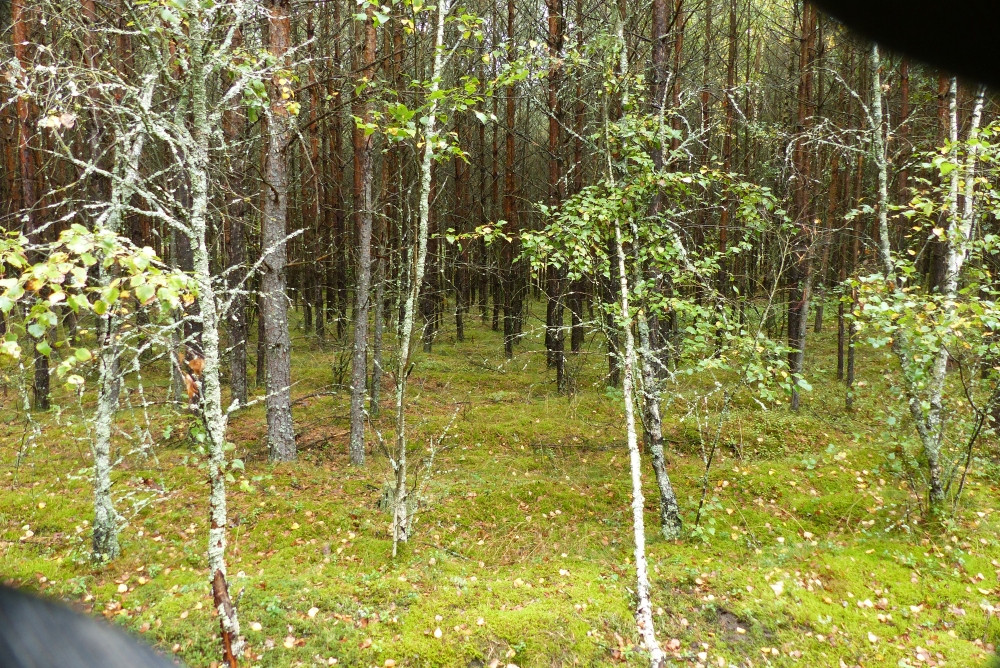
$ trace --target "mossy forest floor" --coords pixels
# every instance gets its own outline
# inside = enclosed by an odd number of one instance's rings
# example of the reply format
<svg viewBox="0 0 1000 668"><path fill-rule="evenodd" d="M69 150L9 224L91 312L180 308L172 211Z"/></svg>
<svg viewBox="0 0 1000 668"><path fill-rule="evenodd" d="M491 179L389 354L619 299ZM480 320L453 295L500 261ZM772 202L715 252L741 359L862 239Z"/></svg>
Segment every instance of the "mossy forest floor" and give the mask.
<svg viewBox="0 0 1000 668"><path fill-rule="evenodd" d="M408 410L414 451L421 454L456 416L430 480L417 468L425 499L410 545L393 560L388 516L378 507L390 468L373 435L365 469L347 463L348 392L330 388L344 355L336 344L295 332L293 379L300 461L278 466L267 463L262 404L233 416L230 434L247 466L230 487L229 571L248 645L245 666L601 666L645 664L635 647L630 489L620 393L605 391L601 375L606 366L598 334L588 340L588 352L572 361L576 394L559 397L545 362L537 313L545 307L533 303L536 316L513 361L503 361L501 337L471 317L463 344L446 328L429 354L416 353ZM1000 632L1000 548L996 477L979 461L954 520L934 529L919 523L916 501L889 459L907 425L887 429L884 412L897 406L881 379L892 363L876 350L859 353L860 389L856 413L844 412L842 386L835 381L835 322L809 341L807 366L813 387L796 415L783 406L764 411L749 402L733 407L723 425L699 529L692 527L704 469L692 407L675 402L666 412L671 472L687 524L682 542L659 539L655 490L650 469L645 470L648 546L657 632L673 666L976 666L985 664ZM33 437L11 375L6 378L0 432L4 468L0 480L1 575L14 585L64 599L124 626L191 666L210 666L220 655L204 558L207 538L207 482L184 416L167 406L163 363L144 371L153 447L144 457L131 437L145 421L141 410L123 408L115 496L124 519L121 559L96 568L88 561L90 504L87 397L81 406L60 394L61 409L33 416L40 431ZM391 440L391 406L376 425ZM130 377L127 398L137 405L136 379ZM709 441L718 416L708 415Z"/></svg>

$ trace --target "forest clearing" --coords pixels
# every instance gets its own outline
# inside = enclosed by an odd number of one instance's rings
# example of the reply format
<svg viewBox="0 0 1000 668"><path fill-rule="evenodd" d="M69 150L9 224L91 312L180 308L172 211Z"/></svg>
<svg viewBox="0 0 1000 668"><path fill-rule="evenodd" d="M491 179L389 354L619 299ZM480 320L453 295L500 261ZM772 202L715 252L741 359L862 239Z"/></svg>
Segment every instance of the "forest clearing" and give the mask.
<svg viewBox="0 0 1000 668"><path fill-rule="evenodd" d="M1000 104L987 5L968 25L943 6L898 17L887 5L816 0L535 0L0 0L0 594L0 667L159 668L166 666L607 666L980 666L996 660L1000 613L1000 544L997 538L1000 402Z"/></svg>

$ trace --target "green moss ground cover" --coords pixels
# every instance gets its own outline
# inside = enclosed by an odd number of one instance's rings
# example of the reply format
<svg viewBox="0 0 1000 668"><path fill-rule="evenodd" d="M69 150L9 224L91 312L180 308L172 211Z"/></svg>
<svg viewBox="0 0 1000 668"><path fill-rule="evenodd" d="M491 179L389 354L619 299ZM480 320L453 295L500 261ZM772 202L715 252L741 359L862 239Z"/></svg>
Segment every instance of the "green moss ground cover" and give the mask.
<svg viewBox="0 0 1000 668"><path fill-rule="evenodd" d="M388 516L378 507L390 468L374 437L367 468L347 466L348 393L329 389L337 348L299 333L295 341L294 398L301 457L294 465L267 464L262 405L234 416L230 435L246 465L230 487L229 570L249 648L246 666L485 666L642 665L631 612L633 579L628 470L620 396L604 390L600 345L573 361L576 395L559 397L545 365L540 331L527 335L515 360L503 362L501 339L476 321L461 345L444 333L430 354L417 354L408 410L417 454L456 416L429 478L418 470L425 496L411 545L392 560ZM807 366L813 386L799 414L738 404L725 419L699 529L692 526L704 468L698 431L687 408L676 401L666 413L671 472L688 524L679 544L658 539L655 487L647 470L646 511L658 636L676 666L984 666L1000 629L994 606L1000 607L997 490L989 459L979 461L954 520L943 527L925 527L893 457L906 426L887 429L883 413L894 406L882 378L892 365L876 351L860 354L858 411L844 413L842 388L835 382L834 332L811 338ZM0 482L0 573L10 583L67 600L130 629L192 666L209 666L219 655L204 558L207 529L207 481L184 417L167 408L162 369L152 365L145 381L152 449L145 455L137 450L136 430L147 426L133 378L120 424L121 461L115 474L117 504L125 519L121 560L97 568L88 561L90 505L85 397L82 407L61 395L62 408L26 423L13 381L8 377L0 426L3 466ZM374 422L388 443L391 439L391 409Z"/></svg>

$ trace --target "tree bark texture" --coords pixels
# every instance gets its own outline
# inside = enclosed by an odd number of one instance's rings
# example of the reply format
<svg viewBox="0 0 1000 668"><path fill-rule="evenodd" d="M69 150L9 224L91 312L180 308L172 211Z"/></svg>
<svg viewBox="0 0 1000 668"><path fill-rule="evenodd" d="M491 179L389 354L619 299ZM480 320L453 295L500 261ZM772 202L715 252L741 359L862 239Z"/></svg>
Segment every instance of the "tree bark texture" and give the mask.
<svg viewBox="0 0 1000 668"><path fill-rule="evenodd" d="M266 256L261 275L261 314L265 339L268 440L270 461L291 461L297 458L294 428L291 412L291 344L289 331L286 265L287 261L287 220L289 179L287 149L292 137L292 120L286 103L291 98L291 83L280 69L273 75L271 83L271 105L268 116L267 150L265 165L265 188L261 237L261 252ZM279 63L283 62L290 43L289 0L273 0L268 7L269 50Z"/></svg>

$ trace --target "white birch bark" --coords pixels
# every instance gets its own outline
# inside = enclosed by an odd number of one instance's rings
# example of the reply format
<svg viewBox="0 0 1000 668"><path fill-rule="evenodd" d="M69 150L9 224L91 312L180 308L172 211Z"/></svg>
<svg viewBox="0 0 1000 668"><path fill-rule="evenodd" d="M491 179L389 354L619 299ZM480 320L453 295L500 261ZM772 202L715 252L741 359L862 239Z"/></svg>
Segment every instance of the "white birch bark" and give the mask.
<svg viewBox="0 0 1000 668"><path fill-rule="evenodd" d="M653 668L658 668L664 664L665 656L655 636L650 597L650 587L645 549L644 508L644 498L642 489L641 460L638 445L633 395L636 348L631 326L631 315L629 309L627 269L620 225L615 221L615 246L617 253L618 275L620 286L620 304L622 311L622 327L625 337L625 354L623 362L623 391L632 488L632 501L634 544L634 557L636 573L636 620L640 636Z"/></svg>
<svg viewBox="0 0 1000 668"><path fill-rule="evenodd" d="M209 73L205 60L206 36L199 16L196 12L190 19L190 58L189 87L192 127L188 164L192 201L189 236L193 252L194 280L197 286L203 327L202 340L204 360L202 395L203 418L209 454L210 522L207 556L214 597L223 634L224 654L228 652L237 657L242 654L243 643L236 611L229 600L225 560L227 513L225 482L227 414L223 408L220 377L220 339L218 310L211 272L207 235L209 198L209 149L211 133L207 103L206 79Z"/></svg>
<svg viewBox="0 0 1000 668"><path fill-rule="evenodd" d="M617 276L619 283L619 304L621 308L621 325L625 338L622 381L632 490L632 502L635 568L636 572L636 623L643 645L648 653L651 668L661 668L665 663L665 654L656 639L650 598L650 586L645 549L644 498L642 489L641 460L638 445L633 392L635 384L636 348L631 326L628 277L625 253L620 225L617 218L614 222L614 247L617 257ZM616 35L622 50L619 63L621 77L625 76L628 64L624 34L624 15L616 12ZM628 104L628 87L622 78L622 107L626 108ZM608 155L608 172L611 183L615 181L614 168ZM609 277L613 272L614 260L609 256Z"/></svg>
<svg viewBox="0 0 1000 668"><path fill-rule="evenodd" d="M93 481L94 489L94 514L92 544L92 560L97 561L111 561L120 555L118 536L118 514L114 507L111 493L112 483L111 439L114 421L118 406L118 351L114 341L117 334L117 324L110 315L106 317L103 334L105 338L99 357L99 378L98 399L94 422L95 428L92 452L94 463Z"/></svg>
<svg viewBox="0 0 1000 668"><path fill-rule="evenodd" d="M397 554L398 544L408 540L410 525L407 507L407 450L405 408L405 395L415 312L425 271L431 199L431 187L432 167L439 133L436 115L438 104L436 94L440 87L440 80L445 63L443 51L445 20L448 9L446 0L439 0L437 8L433 66L429 97L432 101L426 113L427 122L424 137L424 152L420 168L419 217L413 270L404 306L400 334L398 362L396 378L396 450L393 465L396 479L393 515L393 557Z"/></svg>
<svg viewBox="0 0 1000 668"><path fill-rule="evenodd" d="M985 89L978 90L970 123L969 138L971 143L965 164L959 169L958 139L957 80L952 78L949 94L949 136L951 147L949 158L956 166L951 173L948 196L948 228L945 235L946 271L940 290L941 300L941 317L947 317L954 312L958 288L958 279L966 257L974 225L974 187L978 148L974 140L978 137L984 103ZM915 370L907 332L901 328L894 332L892 345L902 370L908 407L915 424L927 464L929 508L933 514L940 510L945 496L941 462L941 448L944 436L943 393L947 372L948 352L944 345L937 351L925 389L914 378ZM882 133L883 115L881 99L880 60L878 46L872 47L872 101L870 118L872 134L872 149L878 173L878 202L879 254L887 282L895 283L895 266L891 253L888 226L888 162ZM959 211L960 171L965 179L965 200L961 215Z"/></svg>
<svg viewBox="0 0 1000 668"><path fill-rule="evenodd" d="M100 333L103 340L98 358L99 370L98 399L94 421L94 439L92 443L94 499L94 516L92 542L92 558L96 561L107 561L119 557L118 524L119 516L114 507L111 491L112 487L111 475L113 468L111 456L113 426L119 403L120 383L120 368L116 309L112 306L104 317ZM124 165L118 165L114 170L119 178L113 179L108 208L95 222L95 227L103 226L118 234L123 210L134 192L138 176L139 161L144 149L146 134L140 130L125 144ZM146 75L139 102L147 109L151 102L154 88L153 77ZM110 284L112 277L103 267L99 273L102 288Z"/></svg>
<svg viewBox="0 0 1000 668"><path fill-rule="evenodd" d="M661 533L666 540L680 539L682 526L678 503L667 471L662 432L662 418L660 412L660 386L657 370L658 361L651 345L650 329L644 314L639 314L637 325L640 339L639 364L642 375L642 393L646 417L646 428L652 463L659 493Z"/></svg>

